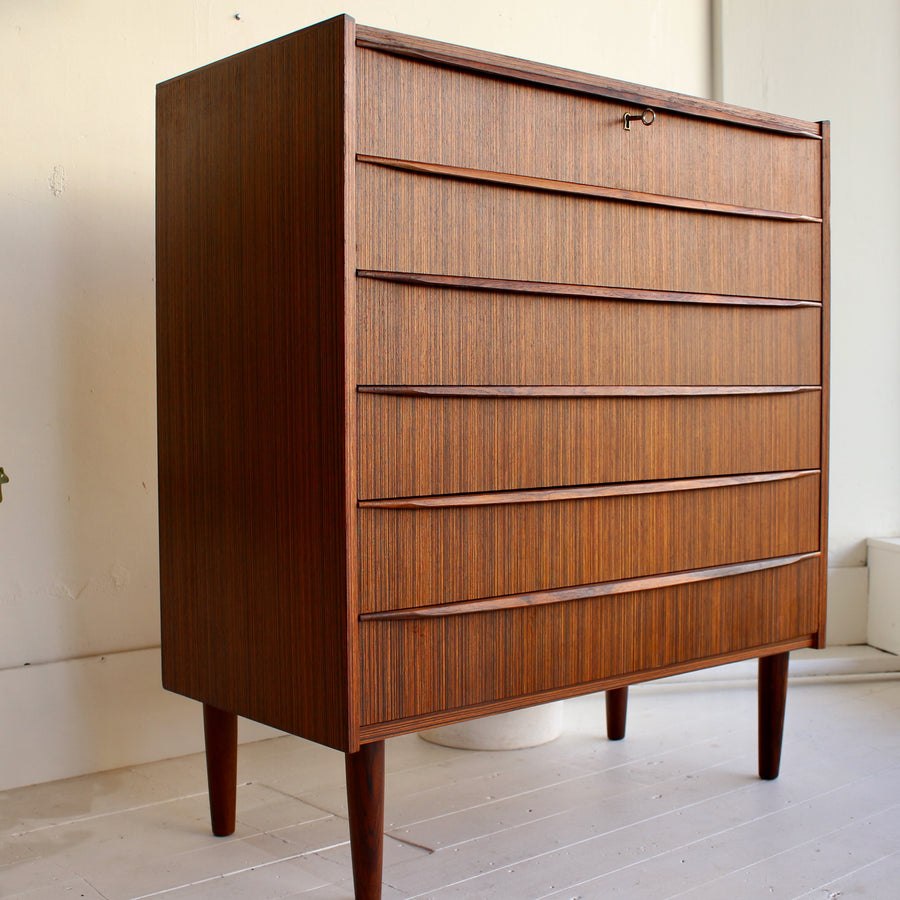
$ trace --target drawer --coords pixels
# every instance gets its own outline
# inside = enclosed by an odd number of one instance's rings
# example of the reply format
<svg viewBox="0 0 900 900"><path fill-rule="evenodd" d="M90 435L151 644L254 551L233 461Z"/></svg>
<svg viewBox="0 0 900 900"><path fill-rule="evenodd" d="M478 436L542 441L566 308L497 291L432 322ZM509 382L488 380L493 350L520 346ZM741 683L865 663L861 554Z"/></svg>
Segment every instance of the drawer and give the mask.
<svg viewBox="0 0 900 900"><path fill-rule="evenodd" d="M712 396L448 396L365 393L359 394L359 497L363 499L508 490L818 468L820 463L820 390L798 392Z"/></svg>
<svg viewBox="0 0 900 900"><path fill-rule="evenodd" d="M642 300L601 297L557 296L538 293L427 286L366 277L357 280L359 382L363 384L440 384L767 385L809 385L820 383L820 334L821 308L685 302L693 296L676 295Z"/></svg>
<svg viewBox="0 0 900 900"><path fill-rule="evenodd" d="M358 150L364 154L530 176L817 216L821 214L821 140L785 135L658 110L652 126L633 125L631 132L623 129L623 114L642 110L640 106L437 66L367 50L358 54Z"/></svg>
<svg viewBox="0 0 900 900"><path fill-rule="evenodd" d="M364 725L425 716L452 709L456 720L465 708L517 698L536 697L554 691L557 697L597 690L597 682L627 675L652 676L664 668L781 642L808 638L817 628L820 561L816 556L796 563L734 576L595 598L490 612L406 620L373 620L360 622L362 704Z"/></svg>
<svg viewBox="0 0 900 900"><path fill-rule="evenodd" d="M667 291L809 300L821 299L821 224L756 218L651 206L478 183L405 171L370 163L358 163L357 266L364 270L424 273L580 285L599 285Z"/></svg>
<svg viewBox="0 0 900 900"><path fill-rule="evenodd" d="M519 594L815 551L819 545L819 475L814 473L797 476L756 476L776 479L693 489L692 481L615 487L613 495L560 499L552 492L543 492L542 498L496 495L482 505L428 506L409 508L362 504L358 511L360 568L360 611L365 613ZM469 503L471 498L458 498L450 502Z"/></svg>

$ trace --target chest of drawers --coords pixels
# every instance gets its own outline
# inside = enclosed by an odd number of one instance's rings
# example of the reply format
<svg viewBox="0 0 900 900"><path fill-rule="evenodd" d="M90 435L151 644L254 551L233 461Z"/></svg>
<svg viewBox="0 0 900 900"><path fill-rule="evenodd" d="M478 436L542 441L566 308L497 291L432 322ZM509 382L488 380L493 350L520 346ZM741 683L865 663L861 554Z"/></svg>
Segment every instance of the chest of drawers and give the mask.
<svg viewBox="0 0 900 900"><path fill-rule="evenodd" d="M160 540L164 685L204 703L215 831L233 829L234 716L246 716L346 752L358 897L378 896L382 742L389 736L592 691L606 690L612 737L622 736L627 684L743 658L760 657L760 768L764 778L777 775L788 651L824 642L827 435L828 123L807 123L369 28L341 16L158 86L158 369Z"/></svg>

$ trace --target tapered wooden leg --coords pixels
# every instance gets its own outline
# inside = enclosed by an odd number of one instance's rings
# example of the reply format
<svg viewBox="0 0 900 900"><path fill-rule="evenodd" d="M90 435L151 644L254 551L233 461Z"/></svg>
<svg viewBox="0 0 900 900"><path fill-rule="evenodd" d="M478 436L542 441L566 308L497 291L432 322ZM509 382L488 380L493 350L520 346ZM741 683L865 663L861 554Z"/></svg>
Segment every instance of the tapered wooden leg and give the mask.
<svg viewBox="0 0 900 900"><path fill-rule="evenodd" d="M785 653L759 658L758 701L758 741L759 775L761 779L771 780L777 778L779 773L787 689L789 653Z"/></svg>
<svg viewBox="0 0 900 900"><path fill-rule="evenodd" d="M237 715L204 703L203 708L207 772L212 830L215 836L228 836L235 832L237 771Z"/></svg>
<svg viewBox="0 0 900 900"><path fill-rule="evenodd" d="M609 740L620 740L625 737L628 694L628 686L605 691L607 734Z"/></svg>
<svg viewBox="0 0 900 900"><path fill-rule="evenodd" d="M346 754L346 773L352 862L356 900L380 900L382 893L383 826L384 822L384 741L377 741L362 746L358 752Z"/></svg>

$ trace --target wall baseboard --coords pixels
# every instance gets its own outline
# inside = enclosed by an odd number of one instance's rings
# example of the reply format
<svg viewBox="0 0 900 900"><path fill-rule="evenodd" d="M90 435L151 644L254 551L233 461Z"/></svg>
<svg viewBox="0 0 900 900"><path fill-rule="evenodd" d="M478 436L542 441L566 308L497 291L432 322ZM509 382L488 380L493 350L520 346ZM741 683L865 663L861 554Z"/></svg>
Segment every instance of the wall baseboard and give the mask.
<svg viewBox="0 0 900 900"><path fill-rule="evenodd" d="M828 595L826 640L827 646L865 644L867 640L867 621L869 569L865 566L828 568Z"/></svg>
<svg viewBox="0 0 900 900"><path fill-rule="evenodd" d="M873 646L892 653L900 654L900 538L868 538L868 563L870 576L867 627L868 642Z"/></svg>
<svg viewBox="0 0 900 900"><path fill-rule="evenodd" d="M0 790L193 753L203 749L201 704L163 690L161 686L159 648L153 648L86 658L0 670L0 720L4 740L0 741ZM259 740L282 733L256 723L240 720L241 741Z"/></svg>

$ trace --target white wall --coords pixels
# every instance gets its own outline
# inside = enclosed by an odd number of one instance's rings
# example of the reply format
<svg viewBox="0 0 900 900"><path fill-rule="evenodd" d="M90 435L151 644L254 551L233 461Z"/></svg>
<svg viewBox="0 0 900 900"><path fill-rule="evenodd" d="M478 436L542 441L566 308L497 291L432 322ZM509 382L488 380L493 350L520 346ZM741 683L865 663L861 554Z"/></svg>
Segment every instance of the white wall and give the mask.
<svg viewBox="0 0 900 900"><path fill-rule="evenodd" d="M721 28L720 77L721 100L807 119L832 121L832 338L830 544L831 585L829 636L839 624L844 642L866 640L866 538L900 534L900 3L894 0L718 0L717 20Z"/></svg>
<svg viewBox="0 0 900 900"><path fill-rule="evenodd" d="M711 85L709 0L558 0L554 3L469 0L435 3L418 0L361 0L349 11L327 2L260 0L245 4L218 0L160 0L144 4L83 0L77 3L7 3L0 5L0 81L4 105L0 163L0 459L8 474L0 516L0 788L200 749L199 707L164 693L159 686L154 353L154 83L224 56L344 11L368 24L525 57L693 94L709 95Z"/></svg>

